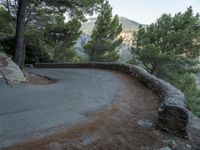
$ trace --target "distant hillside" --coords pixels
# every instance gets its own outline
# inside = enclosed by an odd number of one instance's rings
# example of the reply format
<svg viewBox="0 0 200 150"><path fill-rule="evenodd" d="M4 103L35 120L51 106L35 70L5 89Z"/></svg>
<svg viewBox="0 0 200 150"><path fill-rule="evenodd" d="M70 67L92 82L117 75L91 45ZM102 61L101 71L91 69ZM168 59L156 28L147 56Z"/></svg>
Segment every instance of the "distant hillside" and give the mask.
<svg viewBox="0 0 200 150"><path fill-rule="evenodd" d="M120 17L120 23L122 24L123 30L128 31L134 31L138 29L139 25L142 25L139 23L124 17Z"/></svg>
<svg viewBox="0 0 200 150"><path fill-rule="evenodd" d="M124 17L121 17L119 18L120 20L121 25L122 23L123 31L127 32L125 31L136 31L138 29L139 25L142 25L139 23ZM87 22L83 23L81 29L83 32L84 33L89 34L91 33L95 23L96 19L97 18L89 18ZM144 26L146 26L145 24Z"/></svg>
<svg viewBox="0 0 200 150"><path fill-rule="evenodd" d="M132 20L128 19L124 17L119 17L121 25L122 23L123 30L121 34L119 36L123 38L123 42L117 49L119 52L120 57L119 61L123 63L126 63L132 59L131 49L132 43L134 39L133 32L138 30L139 25L141 25L141 24ZM90 36L96 20L96 18L89 18L87 22L83 23L81 29L83 32L83 33L77 41L76 45L74 47L80 55L85 55L84 50L84 45L86 45L91 39L91 37ZM146 27L148 25L142 25Z"/></svg>

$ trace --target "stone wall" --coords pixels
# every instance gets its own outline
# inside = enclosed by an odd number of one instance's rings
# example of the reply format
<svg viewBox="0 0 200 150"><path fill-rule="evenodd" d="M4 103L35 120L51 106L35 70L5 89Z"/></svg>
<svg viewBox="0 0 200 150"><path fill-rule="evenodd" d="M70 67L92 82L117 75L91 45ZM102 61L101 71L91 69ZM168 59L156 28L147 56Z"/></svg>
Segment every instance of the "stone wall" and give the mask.
<svg viewBox="0 0 200 150"><path fill-rule="evenodd" d="M157 125L159 128L164 130L170 133L175 134L182 137L187 137L188 133L188 122L189 118L188 115L188 111L186 108L186 104L184 94L179 90L173 86L166 82L148 73L148 72L141 68L137 66L125 64L105 63L66 63L58 64L60 63L56 63L52 64L35 64L35 67L42 68L88 68L107 69L119 71L128 74L133 77L136 78L143 84L147 87L154 91L155 93L161 97L161 101L159 111L158 109L158 114Z"/></svg>

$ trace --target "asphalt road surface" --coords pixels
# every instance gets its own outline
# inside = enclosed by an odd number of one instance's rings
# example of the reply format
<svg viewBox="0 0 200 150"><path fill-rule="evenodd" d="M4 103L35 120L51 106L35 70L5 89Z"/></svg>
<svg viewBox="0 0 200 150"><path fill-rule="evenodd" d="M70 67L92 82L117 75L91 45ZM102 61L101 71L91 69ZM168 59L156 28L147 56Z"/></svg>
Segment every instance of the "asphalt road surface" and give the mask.
<svg viewBox="0 0 200 150"><path fill-rule="evenodd" d="M113 100L116 100L119 95L122 94L125 87L124 83L118 78L117 74L108 71L92 69L30 69L26 71L42 75L59 80L56 83L48 85L41 85L19 84L12 86L7 85L2 79L0 82L0 148L23 141L28 139L47 135L63 128L72 126L74 124L88 119L87 113L99 109L112 103Z"/></svg>

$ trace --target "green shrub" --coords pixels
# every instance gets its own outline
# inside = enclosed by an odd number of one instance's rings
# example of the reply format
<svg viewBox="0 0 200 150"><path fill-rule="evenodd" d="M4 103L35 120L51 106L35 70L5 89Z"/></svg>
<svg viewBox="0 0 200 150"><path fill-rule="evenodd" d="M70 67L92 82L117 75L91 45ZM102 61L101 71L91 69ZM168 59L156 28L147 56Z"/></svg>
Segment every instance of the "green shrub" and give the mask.
<svg viewBox="0 0 200 150"><path fill-rule="evenodd" d="M26 56L25 63L28 64L32 64L42 62L52 62L52 61L49 55L47 54L49 53L44 52L42 47L38 44L37 46L35 43L29 41L26 46ZM0 48L2 52L6 52L5 53L13 58L14 54L14 48L15 38L13 37L10 37L6 38L0 41Z"/></svg>
<svg viewBox="0 0 200 150"><path fill-rule="evenodd" d="M34 44L27 44L26 49L26 56L25 63L28 64L43 63L52 62L52 61L48 53L43 51L42 47L39 46Z"/></svg>
<svg viewBox="0 0 200 150"><path fill-rule="evenodd" d="M171 82L171 83L182 91L185 95L185 96L187 103L187 107L198 116L200 117L200 90L197 81L196 77L191 73L187 73L183 74L177 74L173 75Z"/></svg>

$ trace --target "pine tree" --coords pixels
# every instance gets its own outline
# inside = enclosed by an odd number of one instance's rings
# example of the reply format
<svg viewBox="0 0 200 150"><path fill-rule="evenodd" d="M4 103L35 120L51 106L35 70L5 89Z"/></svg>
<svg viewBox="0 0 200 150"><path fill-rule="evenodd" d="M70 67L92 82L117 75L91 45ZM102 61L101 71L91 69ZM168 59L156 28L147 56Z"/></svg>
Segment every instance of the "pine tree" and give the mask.
<svg viewBox="0 0 200 150"><path fill-rule="evenodd" d="M17 65L21 68L23 67L25 59L25 15L27 3L26 0L19 0L18 3L17 19L16 32L15 50L15 55L14 60Z"/></svg>
<svg viewBox="0 0 200 150"><path fill-rule="evenodd" d="M0 7L0 25L1 29L0 27L0 33L8 34L12 34L14 31L12 24L10 22L10 18L13 16L9 16L11 15L5 10L6 9L1 6Z"/></svg>
<svg viewBox="0 0 200 150"><path fill-rule="evenodd" d="M95 26L92 32L92 40L85 46L86 52L87 53L89 57L89 61L108 62L110 62L118 60L119 56L117 50L116 52L116 47L117 47L122 44L122 39L118 37L122 30L122 26L119 22L119 18L117 15L113 17L112 14L112 9L107 0L105 3L103 3L99 14L95 23Z"/></svg>
<svg viewBox="0 0 200 150"><path fill-rule="evenodd" d="M173 70L176 71L188 71L197 64L199 59L200 53L200 19L198 14L194 15L191 7L184 13L178 13L173 17L170 15L165 14L160 17L157 22L152 24L146 28L140 28L138 32L137 38L137 52L138 58L150 73L159 76L163 74L166 75L165 73ZM165 71L168 67L170 70Z"/></svg>
<svg viewBox="0 0 200 150"><path fill-rule="evenodd" d="M59 17L55 24L49 25L45 34L46 40L51 43L51 47L54 49L53 56L53 60L58 62L59 61L64 61L64 58L67 57L69 50L70 52L72 47L76 42L77 38L80 36L81 32L80 30L81 24L78 20L74 19L71 20L66 23L64 22L64 18L61 17L60 19Z"/></svg>
<svg viewBox="0 0 200 150"><path fill-rule="evenodd" d="M52 15L64 16L65 13L67 13L71 19L75 19L79 21L84 21L85 19L84 15L92 15L94 11L98 10L100 4L102 4L104 0L55 0L57 1L49 0L1 0L0 2L0 6L2 6L7 9L10 14L14 15L16 14L17 19L16 34L15 55L15 62L21 67L23 67L24 63L26 44L25 35L27 32L27 28L31 28L41 32L46 26L48 22ZM54 21L53 19L52 22Z"/></svg>
<svg viewBox="0 0 200 150"><path fill-rule="evenodd" d="M184 92L187 100L187 104L189 108L199 116L200 116L200 91L198 87L197 82L195 78L195 72L199 71L200 45L200 21L199 14L194 15L191 6L186 12L182 13L178 13L174 16L169 15L165 14L160 17L157 21L146 28L140 28L136 40L136 52L139 64L143 66L149 72L169 82Z"/></svg>

